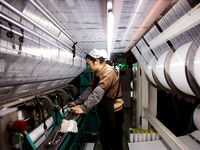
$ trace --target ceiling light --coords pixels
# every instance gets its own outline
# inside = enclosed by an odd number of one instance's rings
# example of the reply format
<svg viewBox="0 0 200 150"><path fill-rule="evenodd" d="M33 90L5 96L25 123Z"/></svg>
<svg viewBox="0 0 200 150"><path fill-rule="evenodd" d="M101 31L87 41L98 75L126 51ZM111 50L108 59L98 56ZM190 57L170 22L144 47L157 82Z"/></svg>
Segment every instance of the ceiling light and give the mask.
<svg viewBox="0 0 200 150"><path fill-rule="evenodd" d="M112 0L108 0L107 3L107 45L108 59L110 59L110 55L112 47L112 40L113 34L113 30L114 26L113 28L114 20L113 12L112 9L113 11L112 4Z"/></svg>
<svg viewBox="0 0 200 150"><path fill-rule="evenodd" d="M107 9L108 11L111 10L111 12L113 8L112 1L113 0L108 0L107 3Z"/></svg>

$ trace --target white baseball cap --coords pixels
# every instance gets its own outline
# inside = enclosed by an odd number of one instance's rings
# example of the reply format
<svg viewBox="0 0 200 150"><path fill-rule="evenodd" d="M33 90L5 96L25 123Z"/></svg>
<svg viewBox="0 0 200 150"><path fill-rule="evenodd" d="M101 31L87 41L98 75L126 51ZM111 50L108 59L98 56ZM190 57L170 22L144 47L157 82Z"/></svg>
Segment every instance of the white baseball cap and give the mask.
<svg viewBox="0 0 200 150"><path fill-rule="evenodd" d="M88 53L88 54L94 58L98 58L102 57L106 59L108 59L108 55L106 50L104 49L99 49L101 50L95 49L93 49L93 50Z"/></svg>

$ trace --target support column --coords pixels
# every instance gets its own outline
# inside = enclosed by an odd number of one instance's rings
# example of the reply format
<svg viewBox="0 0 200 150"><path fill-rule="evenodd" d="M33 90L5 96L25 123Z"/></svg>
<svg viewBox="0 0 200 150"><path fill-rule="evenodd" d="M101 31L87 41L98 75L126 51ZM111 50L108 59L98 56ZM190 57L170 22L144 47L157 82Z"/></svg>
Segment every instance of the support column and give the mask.
<svg viewBox="0 0 200 150"><path fill-rule="evenodd" d="M137 79L137 99L136 106L137 109L136 114L136 127L138 128L147 129L149 128L149 124L147 120L144 117L144 113L143 108L149 108L150 112L155 116L157 115L157 88L151 85L151 83L149 83L146 77L145 72L141 69L139 65L138 64Z"/></svg>

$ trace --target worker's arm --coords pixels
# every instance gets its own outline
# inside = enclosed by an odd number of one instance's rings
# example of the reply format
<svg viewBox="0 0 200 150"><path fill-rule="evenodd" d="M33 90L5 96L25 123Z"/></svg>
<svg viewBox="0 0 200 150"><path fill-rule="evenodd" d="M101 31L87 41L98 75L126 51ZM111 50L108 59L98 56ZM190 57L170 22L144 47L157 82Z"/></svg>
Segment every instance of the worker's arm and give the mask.
<svg viewBox="0 0 200 150"><path fill-rule="evenodd" d="M92 92L91 86L90 88L89 86L83 93L84 94L82 94L78 97L79 98L75 100L75 104L77 105L82 104L88 99L88 97Z"/></svg>
<svg viewBox="0 0 200 150"><path fill-rule="evenodd" d="M104 96L105 90L103 89L99 86L97 86L89 96L88 99L83 103L85 104L80 105L80 108L73 108L73 112L78 114L87 113L95 106L99 103L103 96Z"/></svg>
<svg viewBox="0 0 200 150"><path fill-rule="evenodd" d="M85 101L85 99L86 101L88 97L92 92L92 91L91 87L89 87L82 93L84 94L82 94L73 102L68 103L69 108L70 107L73 107L77 105L83 104Z"/></svg>

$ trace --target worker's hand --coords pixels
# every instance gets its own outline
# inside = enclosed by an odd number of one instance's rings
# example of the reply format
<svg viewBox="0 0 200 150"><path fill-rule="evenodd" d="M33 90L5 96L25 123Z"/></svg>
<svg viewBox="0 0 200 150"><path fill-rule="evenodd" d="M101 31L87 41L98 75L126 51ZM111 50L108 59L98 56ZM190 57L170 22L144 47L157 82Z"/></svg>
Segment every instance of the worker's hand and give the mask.
<svg viewBox="0 0 200 150"><path fill-rule="evenodd" d="M72 113L79 114L83 114L84 113L82 109L79 107L73 107L72 109Z"/></svg>
<svg viewBox="0 0 200 150"><path fill-rule="evenodd" d="M75 102L71 102L67 104L68 107L72 107L76 106L76 103Z"/></svg>

